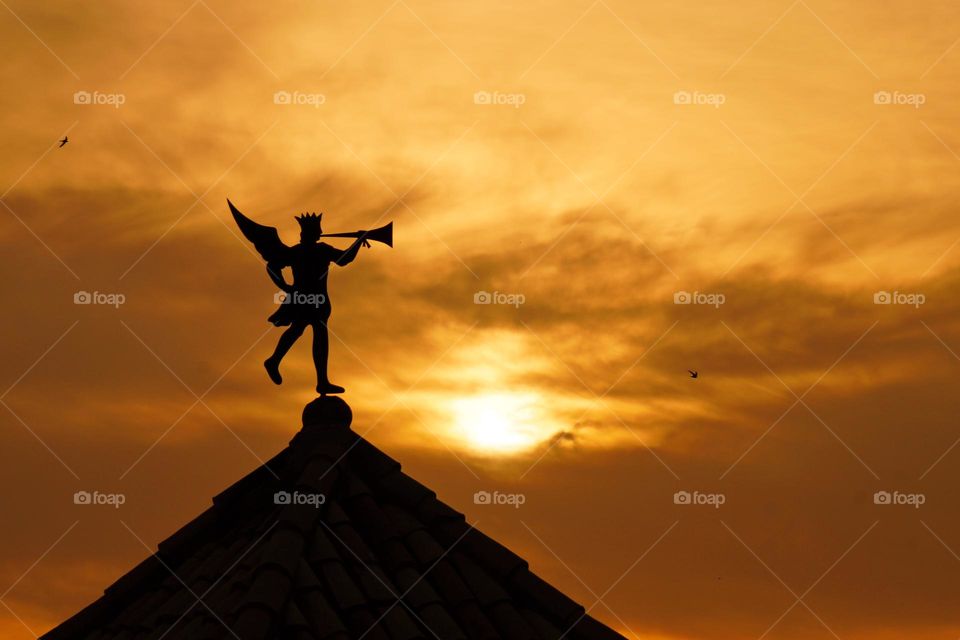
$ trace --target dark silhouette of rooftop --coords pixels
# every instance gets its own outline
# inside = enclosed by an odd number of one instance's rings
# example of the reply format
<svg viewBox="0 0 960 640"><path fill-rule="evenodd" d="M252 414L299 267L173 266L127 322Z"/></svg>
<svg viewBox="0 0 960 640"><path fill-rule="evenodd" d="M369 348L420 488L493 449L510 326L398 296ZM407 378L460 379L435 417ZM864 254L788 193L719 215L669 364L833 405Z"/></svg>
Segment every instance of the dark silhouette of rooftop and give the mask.
<svg viewBox="0 0 960 640"><path fill-rule="evenodd" d="M179 639L408 640L421 639L623 640L622 636L585 614L584 608L532 573L525 561L466 522L464 516L437 499L436 494L401 471L401 465L350 429L352 411L341 398L325 395L305 406L302 429L278 455L215 497L210 508L159 545L158 551L107 588L102 597L43 636L43 640Z"/></svg>

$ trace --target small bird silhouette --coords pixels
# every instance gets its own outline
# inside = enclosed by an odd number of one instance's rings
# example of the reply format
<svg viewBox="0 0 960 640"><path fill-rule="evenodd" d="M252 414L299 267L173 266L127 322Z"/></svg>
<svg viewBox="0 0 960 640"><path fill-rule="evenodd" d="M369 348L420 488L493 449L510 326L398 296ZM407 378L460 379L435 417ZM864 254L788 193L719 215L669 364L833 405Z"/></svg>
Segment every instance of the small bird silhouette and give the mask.
<svg viewBox="0 0 960 640"><path fill-rule="evenodd" d="M66 136L58 142L60 142L60 143L58 148L62 148L69 141L67 136Z"/></svg>
<svg viewBox="0 0 960 640"><path fill-rule="evenodd" d="M698 378L698 372L694 370L688 370L689 373L691 378L695 379Z"/></svg>

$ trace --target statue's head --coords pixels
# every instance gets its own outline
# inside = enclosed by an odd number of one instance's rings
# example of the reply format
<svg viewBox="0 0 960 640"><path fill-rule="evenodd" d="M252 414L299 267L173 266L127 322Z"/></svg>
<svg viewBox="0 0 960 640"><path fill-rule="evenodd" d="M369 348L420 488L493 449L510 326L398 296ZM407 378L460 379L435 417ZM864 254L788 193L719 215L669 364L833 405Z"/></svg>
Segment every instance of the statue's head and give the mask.
<svg viewBox="0 0 960 640"><path fill-rule="evenodd" d="M314 243L318 241L321 235L322 231L321 225L322 213L318 215L313 213L305 213L295 218L301 227L301 242L308 243Z"/></svg>

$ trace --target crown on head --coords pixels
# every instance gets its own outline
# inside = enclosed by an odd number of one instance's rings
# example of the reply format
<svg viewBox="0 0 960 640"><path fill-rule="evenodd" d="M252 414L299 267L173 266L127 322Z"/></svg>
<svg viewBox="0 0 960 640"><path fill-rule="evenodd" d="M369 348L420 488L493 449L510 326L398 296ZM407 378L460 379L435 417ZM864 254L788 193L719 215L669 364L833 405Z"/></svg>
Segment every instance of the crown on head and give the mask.
<svg viewBox="0 0 960 640"><path fill-rule="evenodd" d="M318 214L306 212L296 217L297 222L300 224L301 229L312 229L319 230L323 213Z"/></svg>

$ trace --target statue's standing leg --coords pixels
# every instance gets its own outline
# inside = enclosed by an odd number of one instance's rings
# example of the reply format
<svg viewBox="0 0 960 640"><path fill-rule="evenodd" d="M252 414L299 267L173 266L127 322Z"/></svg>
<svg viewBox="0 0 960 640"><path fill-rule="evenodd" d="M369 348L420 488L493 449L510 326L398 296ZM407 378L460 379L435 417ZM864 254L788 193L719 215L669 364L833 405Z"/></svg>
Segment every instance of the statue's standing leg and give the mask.
<svg viewBox="0 0 960 640"><path fill-rule="evenodd" d="M323 386L329 383L327 370L329 350L329 339L327 327L325 322L317 322L313 324L313 358L316 371L318 390Z"/></svg>
<svg viewBox="0 0 960 640"><path fill-rule="evenodd" d="M279 339L273 355L263 363L272 381L278 385L282 383L282 378L279 371L279 365L282 359L293 345L302 335L306 327L304 323L294 323L284 331Z"/></svg>
<svg viewBox="0 0 960 640"><path fill-rule="evenodd" d="M342 393L345 389L329 382L327 369L329 350L329 339L327 326L325 321L313 322L313 356L317 377L317 392L322 394L335 393Z"/></svg>

